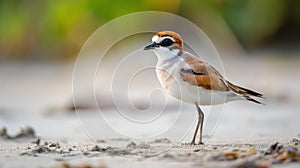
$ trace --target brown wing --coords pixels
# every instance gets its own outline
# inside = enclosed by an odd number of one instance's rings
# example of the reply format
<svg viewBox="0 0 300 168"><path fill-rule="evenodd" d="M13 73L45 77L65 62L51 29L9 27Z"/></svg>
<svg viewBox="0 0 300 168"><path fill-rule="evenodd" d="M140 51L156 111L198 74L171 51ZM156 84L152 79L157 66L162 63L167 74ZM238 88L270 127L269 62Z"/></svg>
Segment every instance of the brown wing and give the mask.
<svg viewBox="0 0 300 168"><path fill-rule="evenodd" d="M188 54L185 58L185 62L186 62L188 66L181 69L180 73L183 80L193 85L195 85L203 88L208 90L225 91L229 91L229 89L226 83L226 81L222 76L216 69L205 62L201 60L201 59Z"/></svg>
<svg viewBox="0 0 300 168"><path fill-rule="evenodd" d="M236 93L244 96L247 100L260 104L262 104L262 103L250 97L251 96L260 97L262 99L263 95L254 91L235 85L224 79L223 77L216 69L200 59L191 55L186 55L185 60L188 65L187 67L183 67L180 72L181 76L182 76L183 80L193 85L195 85L204 88L208 90L225 91L232 91Z"/></svg>

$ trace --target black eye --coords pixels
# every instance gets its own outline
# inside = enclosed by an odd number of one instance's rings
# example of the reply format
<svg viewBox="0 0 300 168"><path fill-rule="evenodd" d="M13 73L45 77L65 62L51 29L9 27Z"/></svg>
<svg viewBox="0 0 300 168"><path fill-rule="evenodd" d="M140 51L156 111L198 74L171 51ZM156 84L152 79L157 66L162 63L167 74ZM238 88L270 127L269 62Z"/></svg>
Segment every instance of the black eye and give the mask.
<svg viewBox="0 0 300 168"><path fill-rule="evenodd" d="M174 41L168 38L167 38L162 41L160 43L161 46L169 46L173 44L174 42Z"/></svg>

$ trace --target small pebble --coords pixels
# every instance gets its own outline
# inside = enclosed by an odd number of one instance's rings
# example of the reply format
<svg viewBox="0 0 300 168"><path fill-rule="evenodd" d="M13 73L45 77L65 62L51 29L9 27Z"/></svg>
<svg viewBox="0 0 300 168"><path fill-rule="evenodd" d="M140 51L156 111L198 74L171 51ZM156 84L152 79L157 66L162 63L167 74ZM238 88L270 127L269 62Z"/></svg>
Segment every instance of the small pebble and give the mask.
<svg viewBox="0 0 300 168"><path fill-rule="evenodd" d="M131 142L126 145L126 148L135 148L137 146L136 143L131 141Z"/></svg>
<svg viewBox="0 0 300 168"><path fill-rule="evenodd" d="M97 146L95 146L90 150L92 151L103 152L107 150L106 148L100 148L100 147L96 145Z"/></svg>

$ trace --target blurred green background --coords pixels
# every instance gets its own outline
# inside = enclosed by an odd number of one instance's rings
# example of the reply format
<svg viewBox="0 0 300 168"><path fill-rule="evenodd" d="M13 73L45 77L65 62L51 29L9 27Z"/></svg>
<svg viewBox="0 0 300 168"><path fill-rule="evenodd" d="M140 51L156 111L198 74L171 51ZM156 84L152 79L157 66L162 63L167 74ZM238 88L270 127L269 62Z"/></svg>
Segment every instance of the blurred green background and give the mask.
<svg viewBox="0 0 300 168"><path fill-rule="evenodd" d="M12 61L16 60L25 61L50 61L73 60L75 59L81 47L90 35L98 28L102 25L117 17L134 12L149 10L153 10L169 12L185 17L201 27L205 31L217 27L218 20L214 20L215 16L222 18L233 33L240 42L248 51L270 46L278 49L278 47L286 50L286 47L291 47L295 49L299 46L300 28L300 1L292 0L191 0L187 1L179 0L129 0L131 1L117 0L113 1L107 0L77 0L79 1L65 0L61 1L55 0L40 0L36 1L22 0L0 0L0 61Z"/></svg>

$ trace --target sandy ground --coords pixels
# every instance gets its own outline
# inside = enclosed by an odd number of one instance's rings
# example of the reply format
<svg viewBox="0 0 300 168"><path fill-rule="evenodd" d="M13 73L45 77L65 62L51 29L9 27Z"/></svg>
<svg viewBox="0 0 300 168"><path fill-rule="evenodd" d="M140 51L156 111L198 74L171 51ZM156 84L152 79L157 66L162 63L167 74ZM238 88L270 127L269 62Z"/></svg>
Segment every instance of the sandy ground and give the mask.
<svg viewBox="0 0 300 168"><path fill-rule="evenodd" d="M101 111L90 106L88 96L83 98L82 109L76 113L70 112L72 99L72 65L55 65L35 63L22 64L16 63L1 64L0 69L1 86L0 105L0 127L5 128L0 131L0 167L160 167L300 167L299 143L300 135L299 125L300 119L299 106L300 91L298 87L300 80L298 72L300 61L297 57L290 60L273 57L253 57L255 58L228 59L224 64L226 71L226 75L229 79L249 88L263 92L268 99L261 100L267 105L258 105L246 102L235 102L224 105L226 106L203 107L206 115L204 130L204 139L205 145L192 146L184 143L190 142L195 126L196 113L193 105L183 104L179 106L179 102L167 97L165 111L161 112L160 105L161 99L154 97L153 102L153 108L143 113L137 113L126 105L120 105L121 109L113 106L109 98L102 107ZM136 106L142 109L150 105L140 97L133 100ZM158 86L157 81L147 79L147 86ZM139 90L140 95L149 94ZM244 76L239 72L242 68ZM148 120L152 122L139 122ZM108 94L103 92L102 96Z"/></svg>
<svg viewBox="0 0 300 168"><path fill-rule="evenodd" d="M63 141L45 141L25 135L21 138L1 141L1 167L257 167L261 168L268 167L298 167L300 159L300 141L295 138L291 140L278 142L262 141L252 141L248 143L243 141L235 141L219 143L213 142L208 142L204 145L193 145L178 143L172 143L172 141L166 138L158 139L148 142L135 142L130 139L123 138L99 139L95 143L87 142L80 143L65 140Z"/></svg>

